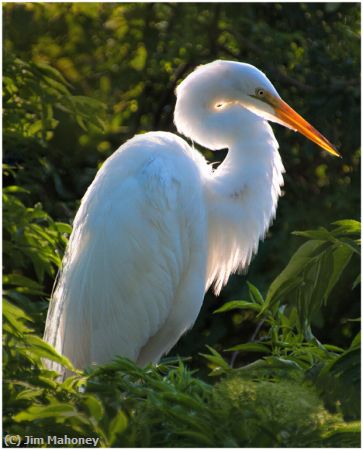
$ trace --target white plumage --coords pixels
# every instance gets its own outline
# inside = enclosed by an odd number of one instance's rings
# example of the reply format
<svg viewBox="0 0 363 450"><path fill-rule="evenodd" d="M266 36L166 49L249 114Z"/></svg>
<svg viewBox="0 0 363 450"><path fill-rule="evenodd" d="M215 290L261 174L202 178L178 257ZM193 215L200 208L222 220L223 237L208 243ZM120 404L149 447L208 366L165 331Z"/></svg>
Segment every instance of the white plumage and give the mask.
<svg viewBox="0 0 363 450"><path fill-rule="evenodd" d="M175 121L178 131L210 149L229 148L228 156L214 172L201 154L176 135L164 132L153 132L136 136L123 145L105 162L87 191L78 210L60 276L50 303L44 338L70 359L76 367L83 368L93 363L106 363L117 355L128 357L142 366L150 362L157 362L193 324L201 308L205 291L213 284L217 295L233 272L246 268L275 215L284 170L273 133L266 119L273 120L298 130L300 123L290 121L278 114L285 104L265 75L253 66L229 61L215 61L194 71L178 86ZM316 141L318 136L311 137L306 130L299 130ZM61 370L57 364L49 363L50 367Z"/></svg>

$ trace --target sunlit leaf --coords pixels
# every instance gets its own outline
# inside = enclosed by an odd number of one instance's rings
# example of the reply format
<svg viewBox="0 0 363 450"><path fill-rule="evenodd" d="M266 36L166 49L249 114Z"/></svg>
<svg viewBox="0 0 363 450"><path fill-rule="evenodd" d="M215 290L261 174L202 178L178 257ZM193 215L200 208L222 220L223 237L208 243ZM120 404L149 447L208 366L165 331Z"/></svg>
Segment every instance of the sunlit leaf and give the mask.
<svg viewBox="0 0 363 450"><path fill-rule="evenodd" d="M227 351L238 351L253 352L270 353L270 348L265 345L257 343L246 343L244 344L240 344L227 349Z"/></svg>
<svg viewBox="0 0 363 450"><path fill-rule="evenodd" d="M126 428L128 423L127 418L124 412L120 410L120 411L117 412L115 416L111 421L109 425L109 429L108 432L110 437L109 438L110 444L114 443L118 435L119 434L123 432Z"/></svg>
<svg viewBox="0 0 363 450"><path fill-rule="evenodd" d="M247 281L247 283L249 290L250 296L255 302L259 304L263 304L264 303L264 299L262 295L255 285Z"/></svg>
<svg viewBox="0 0 363 450"><path fill-rule="evenodd" d="M35 355L41 358L45 358L59 363L63 366L69 369L69 370L76 371L76 370L68 359L64 356L58 354L52 346L39 337L35 335L28 335L26 341L27 345L29 345L29 350Z"/></svg>
<svg viewBox="0 0 363 450"><path fill-rule="evenodd" d="M87 407L91 416L95 418L98 423L102 418L104 414L104 409L102 404L98 398L97 400L97 397L89 395L88 394L84 400L84 403Z"/></svg>
<svg viewBox="0 0 363 450"><path fill-rule="evenodd" d="M221 307L214 311L214 313L219 313L228 311L236 309L250 309L258 312L261 310L261 306L257 304L252 303L248 301L241 300L237 300L235 301L231 301L226 303Z"/></svg>
<svg viewBox="0 0 363 450"><path fill-rule="evenodd" d="M17 422L30 421L38 420L46 418L55 417L73 417L78 415L79 413L75 408L75 407L66 403L56 403L48 406L44 405L38 406L32 406L25 411L21 412L14 416L14 420Z"/></svg>

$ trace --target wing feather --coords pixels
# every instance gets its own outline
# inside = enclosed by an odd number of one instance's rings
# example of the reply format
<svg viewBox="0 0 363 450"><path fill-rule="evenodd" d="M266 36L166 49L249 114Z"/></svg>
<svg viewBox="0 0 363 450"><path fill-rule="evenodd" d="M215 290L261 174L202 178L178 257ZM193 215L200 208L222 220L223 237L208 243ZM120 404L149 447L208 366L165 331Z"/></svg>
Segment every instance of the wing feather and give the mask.
<svg viewBox="0 0 363 450"><path fill-rule="evenodd" d="M206 256L206 243L200 238L207 235L201 170L206 165L202 157L196 161L195 152L181 139L169 133L150 133L134 138L124 145L107 160L86 192L74 222L74 227L66 253L61 274L52 298L46 325L45 338L72 361L76 367L82 368L92 363L104 363L116 355L122 355L136 361L140 351L165 323L174 306L175 294L183 275L190 264L192 252L200 252ZM205 284L205 258L199 258L195 270L200 271L200 278Z"/></svg>

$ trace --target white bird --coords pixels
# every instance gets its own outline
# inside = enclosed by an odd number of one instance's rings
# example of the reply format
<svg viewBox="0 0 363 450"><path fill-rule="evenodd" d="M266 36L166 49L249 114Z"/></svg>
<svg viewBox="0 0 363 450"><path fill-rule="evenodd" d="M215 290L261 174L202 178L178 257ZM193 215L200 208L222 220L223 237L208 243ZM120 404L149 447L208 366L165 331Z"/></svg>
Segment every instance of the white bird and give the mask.
<svg viewBox="0 0 363 450"><path fill-rule="evenodd" d="M246 268L275 215L278 198L281 192L284 169L278 150L278 145L268 121L276 122L301 133L332 154L340 156L332 144L284 102L266 76L251 64L220 60L199 67L180 84L176 91L177 98L174 119L178 132L211 150L228 148L228 155L215 171L202 155L177 135L166 132L152 132L135 136L123 145L104 163L83 198L76 216L60 274L50 304L44 338L81 370L92 363L106 363L118 355L130 358L141 366L158 361L194 323L201 308L205 292L212 284L217 295L232 273ZM61 370L56 363L48 363L49 368Z"/></svg>

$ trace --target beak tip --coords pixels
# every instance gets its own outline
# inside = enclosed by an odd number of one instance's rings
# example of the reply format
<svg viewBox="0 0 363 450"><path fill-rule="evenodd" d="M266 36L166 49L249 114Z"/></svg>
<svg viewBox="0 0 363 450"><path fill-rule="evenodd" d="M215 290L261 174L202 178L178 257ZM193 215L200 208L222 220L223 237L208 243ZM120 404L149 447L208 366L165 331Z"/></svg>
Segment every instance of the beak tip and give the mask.
<svg viewBox="0 0 363 450"><path fill-rule="evenodd" d="M338 151L335 146L328 141L325 137L303 118L286 103L282 100L278 98L274 98L274 102L272 104L275 109L275 113L278 119L280 119L280 123L287 127L299 132L325 150L331 154L340 158L342 158L342 156Z"/></svg>
<svg viewBox="0 0 363 450"><path fill-rule="evenodd" d="M344 157L340 154L342 153L339 153L335 146L332 146L334 150L334 155L341 159Z"/></svg>

